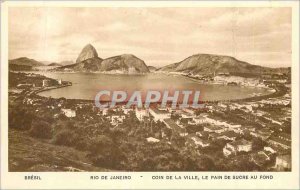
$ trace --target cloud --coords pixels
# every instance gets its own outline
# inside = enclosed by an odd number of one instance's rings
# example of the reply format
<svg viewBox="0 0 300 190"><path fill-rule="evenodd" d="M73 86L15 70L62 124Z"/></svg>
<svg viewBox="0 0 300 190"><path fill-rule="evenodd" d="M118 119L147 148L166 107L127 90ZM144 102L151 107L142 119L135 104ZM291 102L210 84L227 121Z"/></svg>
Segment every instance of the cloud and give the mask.
<svg viewBox="0 0 300 190"><path fill-rule="evenodd" d="M55 61L70 60L75 60L85 44L90 43L94 45L100 57L104 58L125 53L132 53L144 60L148 65L161 66L179 61L191 55L198 53L207 53L229 55L251 63L267 66L290 66L291 38L291 8L285 8L165 8L57 8L53 7L21 8L9 8L9 59L25 56L39 60Z"/></svg>

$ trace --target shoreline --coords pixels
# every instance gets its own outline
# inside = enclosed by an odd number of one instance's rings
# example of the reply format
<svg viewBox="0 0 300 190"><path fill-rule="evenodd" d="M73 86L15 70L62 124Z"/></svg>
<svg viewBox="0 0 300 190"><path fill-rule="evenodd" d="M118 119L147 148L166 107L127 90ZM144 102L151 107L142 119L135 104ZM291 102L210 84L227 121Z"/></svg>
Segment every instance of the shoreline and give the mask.
<svg viewBox="0 0 300 190"><path fill-rule="evenodd" d="M40 89L35 91L34 90L32 94L36 94L36 95L41 92L53 90L60 88L69 87L67 86L72 86L71 82L70 84L68 84L57 86L50 87L45 89L46 88L42 89Z"/></svg>
<svg viewBox="0 0 300 190"><path fill-rule="evenodd" d="M132 76L139 75L137 76L141 75L145 75L153 73L154 72L144 73L121 73L115 72L117 73L111 72L96 71L92 72L91 71L87 72L71 71L59 71L43 70L34 70L30 71L25 71L29 73L31 72L44 73L51 73L68 74L96 74L113 75L127 75Z"/></svg>
<svg viewBox="0 0 300 190"><path fill-rule="evenodd" d="M282 96L286 93L286 87L283 85L279 86L275 86L274 88L269 88L266 90L274 90L276 91L268 94L250 97L238 99L224 100L209 100L201 101L201 103L210 103L229 102L244 102L259 101L264 99L273 98L277 97ZM58 89L58 88L62 88L70 86L72 86L72 83L68 81L67 80L68 84L46 88L36 90L28 92L31 95L35 94L34 95L45 98L49 98L50 97L39 95L40 91L41 92ZM94 102L94 100L86 99L81 99L73 98L75 99L70 98L66 98L67 99L72 101L85 102ZM183 75L179 75L185 77L195 82L200 82L201 84L216 85L218 84L205 83L201 83L199 80ZM91 73L94 74L108 74L106 73ZM152 74L156 74L158 73L149 73ZM65 97L59 97L61 98L65 98ZM164 73L160 73L158 74L163 74ZM53 98L56 99L60 99L58 98ZM127 74L126 74L124 75L129 75ZM240 86L238 87L243 87L241 86ZM257 88L255 87L254 87L252 88Z"/></svg>
<svg viewBox="0 0 300 190"><path fill-rule="evenodd" d="M227 100L220 100L204 101L202 102L211 103L217 102L215 103L222 102L244 102L259 101L265 99L278 97L283 96L286 92L286 87L283 85L279 86L275 86L274 88L267 87L262 89L265 89L272 92L268 94L256 96L246 98ZM219 84L209 83L204 83L195 78L180 74L179 75L187 78L195 82L200 82L198 83L205 84L217 85ZM236 85L240 87L257 88L263 88L261 87L244 86ZM221 84L219 85L223 85L225 84ZM274 92L272 91L275 90Z"/></svg>
<svg viewBox="0 0 300 190"><path fill-rule="evenodd" d="M248 102L259 101L270 98L274 98L282 96L286 93L286 91L278 90L274 89L277 90L273 93L265 95L252 97L240 99L226 100L210 100L198 102L201 104L205 104L206 103L210 104L227 103L241 103ZM77 103L94 103L95 101L96 100L82 99L78 99L74 98L74 99L62 97L58 98L56 98L50 97L52 98L58 100L56 99L64 98L69 101L71 101ZM39 95L40 92L57 89L57 88L61 88L70 86L72 85L64 85L64 86L48 89L38 90L31 93L31 95L33 95L37 96L41 98L51 98L45 96ZM111 101L104 101L108 103ZM119 104L122 105L126 105L124 104Z"/></svg>

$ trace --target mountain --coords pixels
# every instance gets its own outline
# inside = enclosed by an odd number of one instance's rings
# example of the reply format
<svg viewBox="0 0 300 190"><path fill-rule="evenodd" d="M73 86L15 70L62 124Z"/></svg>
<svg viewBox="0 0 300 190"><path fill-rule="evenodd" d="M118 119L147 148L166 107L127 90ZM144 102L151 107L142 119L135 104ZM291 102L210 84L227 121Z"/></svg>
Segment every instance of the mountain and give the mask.
<svg viewBox="0 0 300 190"><path fill-rule="evenodd" d="M40 61L42 64L47 65L51 64L53 62L47 61Z"/></svg>
<svg viewBox="0 0 300 190"><path fill-rule="evenodd" d="M97 58L98 56L96 49L90 44L87 44L82 50L77 59L76 58L76 63L79 63L88 59L93 58Z"/></svg>
<svg viewBox="0 0 300 190"><path fill-rule="evenodd" d="M149 71L148 67L147 66L144 62L144 61L131 54L124 54L122 55L116 56L108 58L103 60L101 64L100 71L117 71L133 73L148 73Z"/></svg>
<svg viewBox="0 0 300 190"><path fill-rule="evenodd" d="M40 66L44 66L44 64L33 59L30 59L26 57L20 57L20 58L9 60L9 64L19 65L28 66L35 67Z"/></svg>
<svg viewBox="0 0 300 190"><path fill-rule="evenodd" d="M57 68L54 69L54 71L69 71L84 72L88 72L99 71L102 60L103 59L96 57L98 58L90 58L86 60L82 61L78 63L73 64L64 66Z"/></svg>
<svg viewBox="0 0 300 190"><path fill-rule="evenodd" d="M54 63L56 62L49 64L47 65L50 66L64 66L58 63Z"/></svg>
<svg viewBox="0 0 300 190"><path fill-rule="evenodd" d="M152 72L156 70L157 70L157 68L153 66L148 66L149 71Z"/></svg>
<svg viewBox="0 0 300 190"><path fill-rule="evenodd" d="M72 61L67 61L69 60L65 61L62 61L58 63L63 66L68 65L74 64L74 62Z"/></svg>
<svg viewBox="0 0 300 190"><path fill-rule="evenodd" d="M142 60L138 58L133 55L123 54L125 55L121 55L105 59L97 58L92 58L82 61L82 62L60 67L53 70L60 71L67 71L86 72L108 72L115 73L113 72L120 73L148 73L149 71L148 67L146 65Z"/></svg>
<svg viewBox="0 0 300 190"><path fill-rule="evenodd" d="M104 59L99 58L96 50L90 43L83 48L77 59L75 64L68 65L53 69L55 71L65 71L88 72L100 72L121 73L147 73L150 71L144 61L131 54L125 54Z"/></svg>
<svg viewBox="0 0 300 190"><path fill-rule="evenodd" d="M187 58L180 62L168 65L159 69L159 71L170 72L179 72L197 74L204 74L221 73L254 74L260 74L266 72L274 72L279 69L274 69L251 64L236 59L236 58L228 56L208 54L197 54ZM282 68L282 71L287 71L287 68Z"/></svg>
<svg viewBox="0 0 300 190"><path fill-rule="evenodd" d="M32 66L22 65L13 64L9 64L9 70L12 71L31 71L32 70Z"/></svg>

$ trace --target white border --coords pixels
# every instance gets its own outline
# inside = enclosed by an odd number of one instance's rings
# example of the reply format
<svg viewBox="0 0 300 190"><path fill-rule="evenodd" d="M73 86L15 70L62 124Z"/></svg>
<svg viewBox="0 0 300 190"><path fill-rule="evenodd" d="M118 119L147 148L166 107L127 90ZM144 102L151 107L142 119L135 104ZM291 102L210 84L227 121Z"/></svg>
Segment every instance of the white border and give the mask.
<svg viewBox="0 0 300 190"><path fill-rule="evenodd" d="M2 49L1 54L1 149L1 189L52 189L56 188L63 189L140 189L205 189L299 189L299 90L299 1L247 1L243 2L229 1L180 1L149 1L145 2L139 1L117 1L91 2L49 1L45 2L29 1L7 2L2 2L1 13L1 45ZM34 6L69 7L166 7L292 7L293 12L292 17L293 22L292 29L292 50L293 54L292 61L292 156L292 172L193 172L87 172L79 173L57 172L37 172L42 177L43 181L24 181L25 174L31 175L35 172L8 172L8 112L8 47L8 27L7 19L8 7L23 7L25 6L30 7ZM202 181L152 180L152 175L170 175L236 175L241 174L263 175L273 174L274 180L228 180ZM132 175L132 181L93 181L88 178L92 175ZM144 176L141 180L140 175Z"/></svg>

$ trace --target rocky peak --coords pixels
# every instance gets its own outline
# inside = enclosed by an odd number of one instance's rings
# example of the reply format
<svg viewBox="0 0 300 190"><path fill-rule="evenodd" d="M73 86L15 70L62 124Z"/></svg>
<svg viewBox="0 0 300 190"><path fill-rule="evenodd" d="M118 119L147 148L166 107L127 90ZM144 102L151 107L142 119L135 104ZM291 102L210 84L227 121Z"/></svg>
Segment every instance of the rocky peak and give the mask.
<svg viewBox="0 0 300 190"><path fill-rule="evenodd" d="M77 59L76 58L76 63L78 63L91 58L97 58L98 56L96 49L90 44L87 44L82 50Z"/></svg>
<svg viewBox="0 0 300 190"><path fill-rule="evenodd" d="M124 58L135 58L137 57L132 54L122 54L121 57Z"/></svg>

